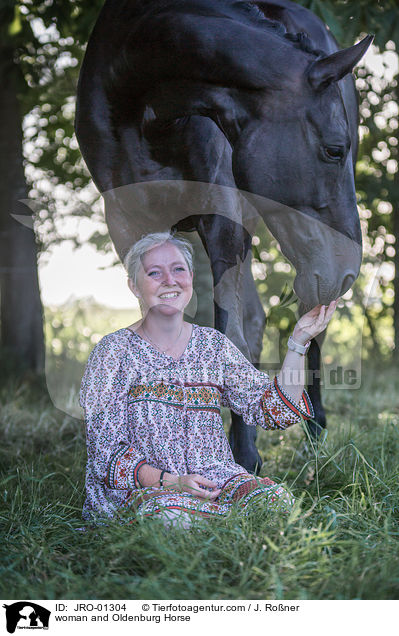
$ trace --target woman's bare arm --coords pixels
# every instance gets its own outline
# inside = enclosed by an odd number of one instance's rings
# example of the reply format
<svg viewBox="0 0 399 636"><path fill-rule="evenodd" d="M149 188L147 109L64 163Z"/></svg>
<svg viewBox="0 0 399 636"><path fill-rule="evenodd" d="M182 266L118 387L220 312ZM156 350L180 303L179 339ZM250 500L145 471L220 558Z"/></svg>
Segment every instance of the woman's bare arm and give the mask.
<svg viewBox="0 0 399 636"><path fill-rule="evenodd" d="M288 350L278 377L278 381L283 390L298 404L303 394L305 379L305 356L294 351ZM327 325L331 318L336 308L339 299L331 302L328 306L318 305L299 319L294 329L292 336L296 343L303 345L310 340L326 329Z"/></svg>

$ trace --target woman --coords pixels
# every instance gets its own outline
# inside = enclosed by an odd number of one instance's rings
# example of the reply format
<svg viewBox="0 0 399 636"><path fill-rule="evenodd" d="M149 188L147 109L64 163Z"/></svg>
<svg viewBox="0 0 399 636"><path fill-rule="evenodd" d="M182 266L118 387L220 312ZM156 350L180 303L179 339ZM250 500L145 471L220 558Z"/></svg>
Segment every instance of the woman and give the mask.
<svg viewBox="0 0 399 636"><path fill-rule="evenodd" d="M191 244L166 232L146 235L131 248L125 260L129 287L139 300L142 316L138 322L107 335L96 345L89 358L81 388L81 406L85 409L88 459L86 477L87 496L82 515L88 520L99 521L101 517L113 517L122 513L125 519L133 519L138 515L161 515L166 524L177 519L186 526L195 515L206 517L227 514L236 500L244 509L250 501L261 501L266 506L281 504L285 509L292 504L292 495L268 478L256 478L235 462L223 428L221 407L226 406L242 416L246 425L259 425L267 429L283 429L314 413L304 386L304 354L311 339L326 328L338 301L334 301L327 307L319 305L297 321L279 376L272 381L250 363L225 335L214 329L187 323L182 315L191 298L193 273Z"/></svg>

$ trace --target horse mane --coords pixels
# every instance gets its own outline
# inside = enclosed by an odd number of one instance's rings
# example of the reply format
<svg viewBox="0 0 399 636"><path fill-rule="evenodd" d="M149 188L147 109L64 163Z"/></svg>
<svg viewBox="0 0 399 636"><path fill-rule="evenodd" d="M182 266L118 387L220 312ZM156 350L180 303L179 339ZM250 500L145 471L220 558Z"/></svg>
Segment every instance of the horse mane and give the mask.
<svg viewBox="0 0 399 636"><path fill-rule="evenodd" d="M327 56L326 52L315 47L310 37L305 32L291 33L287 31L285 26L280 22L267 18L258 5L254 3L243 0L221 0L217 3L213 0L201 0L198 4L198 8L207 9L210 14L215 13L219 8L236 9L247 17L255 22L261 23L262 27L292 42L295 47L307 53L317 56ZM192 3L185 0L136 0L130 8L137 17L141 17L146 13L153 11L157 13L172 6L179 10L183 10Z"/></svg>
<svg viewBox="0 0 399 636"><path fill-rule="evenodd" d="M302 51L313 55L317 57L324 57L328 54L321 49L317 49L309 36L303 32L294 33L288 32L285 26L281 22L267 18L258 5L244 0L221 0L221 5L225 5L228 8L236 9L248 18L253 20L258 23L264 28L281 37L291 42L295 47ZM204 6L208 5L209 9L214 11L216 9L214 0L202 0L201 5Z"/></svg>
<svg viewBox="0 0 399 636"><path fill-rule="evenodd" d="M296 47L301 50L305 52L313 55L317 57L326 57L327 53L323 50L315 48L313 42L306 33L302 32L296 33L297 34L286 32L283 37L293 42Z"/></svg>
<svg viewBox="0 0 399 636"><path fill-rule="evenodd" d="M235 7L245 13L256 21L261 22L263 27L273 32L279 36L292 42L295 47L305 52L319 57L328 55L325 51L315 48L315 47L310 37L305 32L292 33L287 31L284 25L280 22L267 18L259 7L255 4L241 0L237 0L230 5Z"/></svg>
<svg viewBox="0 0 399 636"><path fill-rule="evenodd" d="M288 32L285 26L281 22L268 18L256 4L243 0L202 0L130 0L130 2L122 2L118 12L123 18L125 28L131 19L140 21L145 15L156 15L168 9L174 8L178 12L183 12L190 8L200 15L216 15L220 16L228 14L235 15L239 19L240 13L245 20L253 22L263 29L291 43L295 48L319 58L328 56L326 52L316 48L310 37L304 32L294 33ZM125 43L120 46L120 42L124 39L122 34L125 29L122 27L121 39L106 83L110 90L129 67L129 48Z"/></svg>

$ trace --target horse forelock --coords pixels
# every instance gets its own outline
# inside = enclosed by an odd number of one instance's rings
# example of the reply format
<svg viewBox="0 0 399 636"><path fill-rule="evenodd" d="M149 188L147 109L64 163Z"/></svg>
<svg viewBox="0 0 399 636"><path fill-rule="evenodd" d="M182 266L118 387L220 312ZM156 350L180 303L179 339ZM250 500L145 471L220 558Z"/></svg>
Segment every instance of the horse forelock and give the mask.
<svg viewBox="0 0 399 636"><path fill-rule="evenodd" d="M151 24L151 16L155 17L160 13L174 10L178 12L190 11L195 15L214 15L231 17L231 13L240 22L246 23L251 22L267 33L281 38L293 47L317 58L328 56L326 52L316 48L310 37L303 32L295 33L288 32L282 23L265 16L258 4L242 0L196 0L133 0L129 5L134 7L134 11L130 15L134 18L132 23L124 23L118 45L112 56L108 69L101 69L107 91L111 93L116 89L124 86L124 80L131 75L134 65L131 60L135 50L134 40L136 35L140 33L140 23L143 18L148 19L147 26ZM140 78L140 69L134 68L134 73L136 80Z"/></svg>

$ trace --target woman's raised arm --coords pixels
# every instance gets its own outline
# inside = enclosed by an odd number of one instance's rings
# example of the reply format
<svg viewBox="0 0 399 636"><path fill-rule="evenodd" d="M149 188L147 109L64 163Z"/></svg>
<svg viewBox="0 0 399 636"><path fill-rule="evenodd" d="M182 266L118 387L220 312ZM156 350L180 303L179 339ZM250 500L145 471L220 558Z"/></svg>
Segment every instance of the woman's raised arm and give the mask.
<svg viewBox="0 0 399 636"><path fill-rule="evenodd" d="M222 404L243 417L245 424L250 425L259 425L266 429L284 429L300 421L301 417L308 419L314 417L313 409L309 397L304 389L301 400L297 403L279 384L277 376L273 380L265 373L255 368L229 339L223 335L224 341L221 354L224 362L224 381L222 397Z"/></svg>
<svg viewBox="0 0 399 636"><path fill-rule="evenodd" d="M298 321L294 329L292 336L295 343L303 346L313 338L325 330L336 308L338 300L331 302L328 306L318 305L301 317ZM305 378L305 356L295 351L288 350L278 377L278 383L283 392L288 393L294 402L298 402L303 394Z"/></svg>

